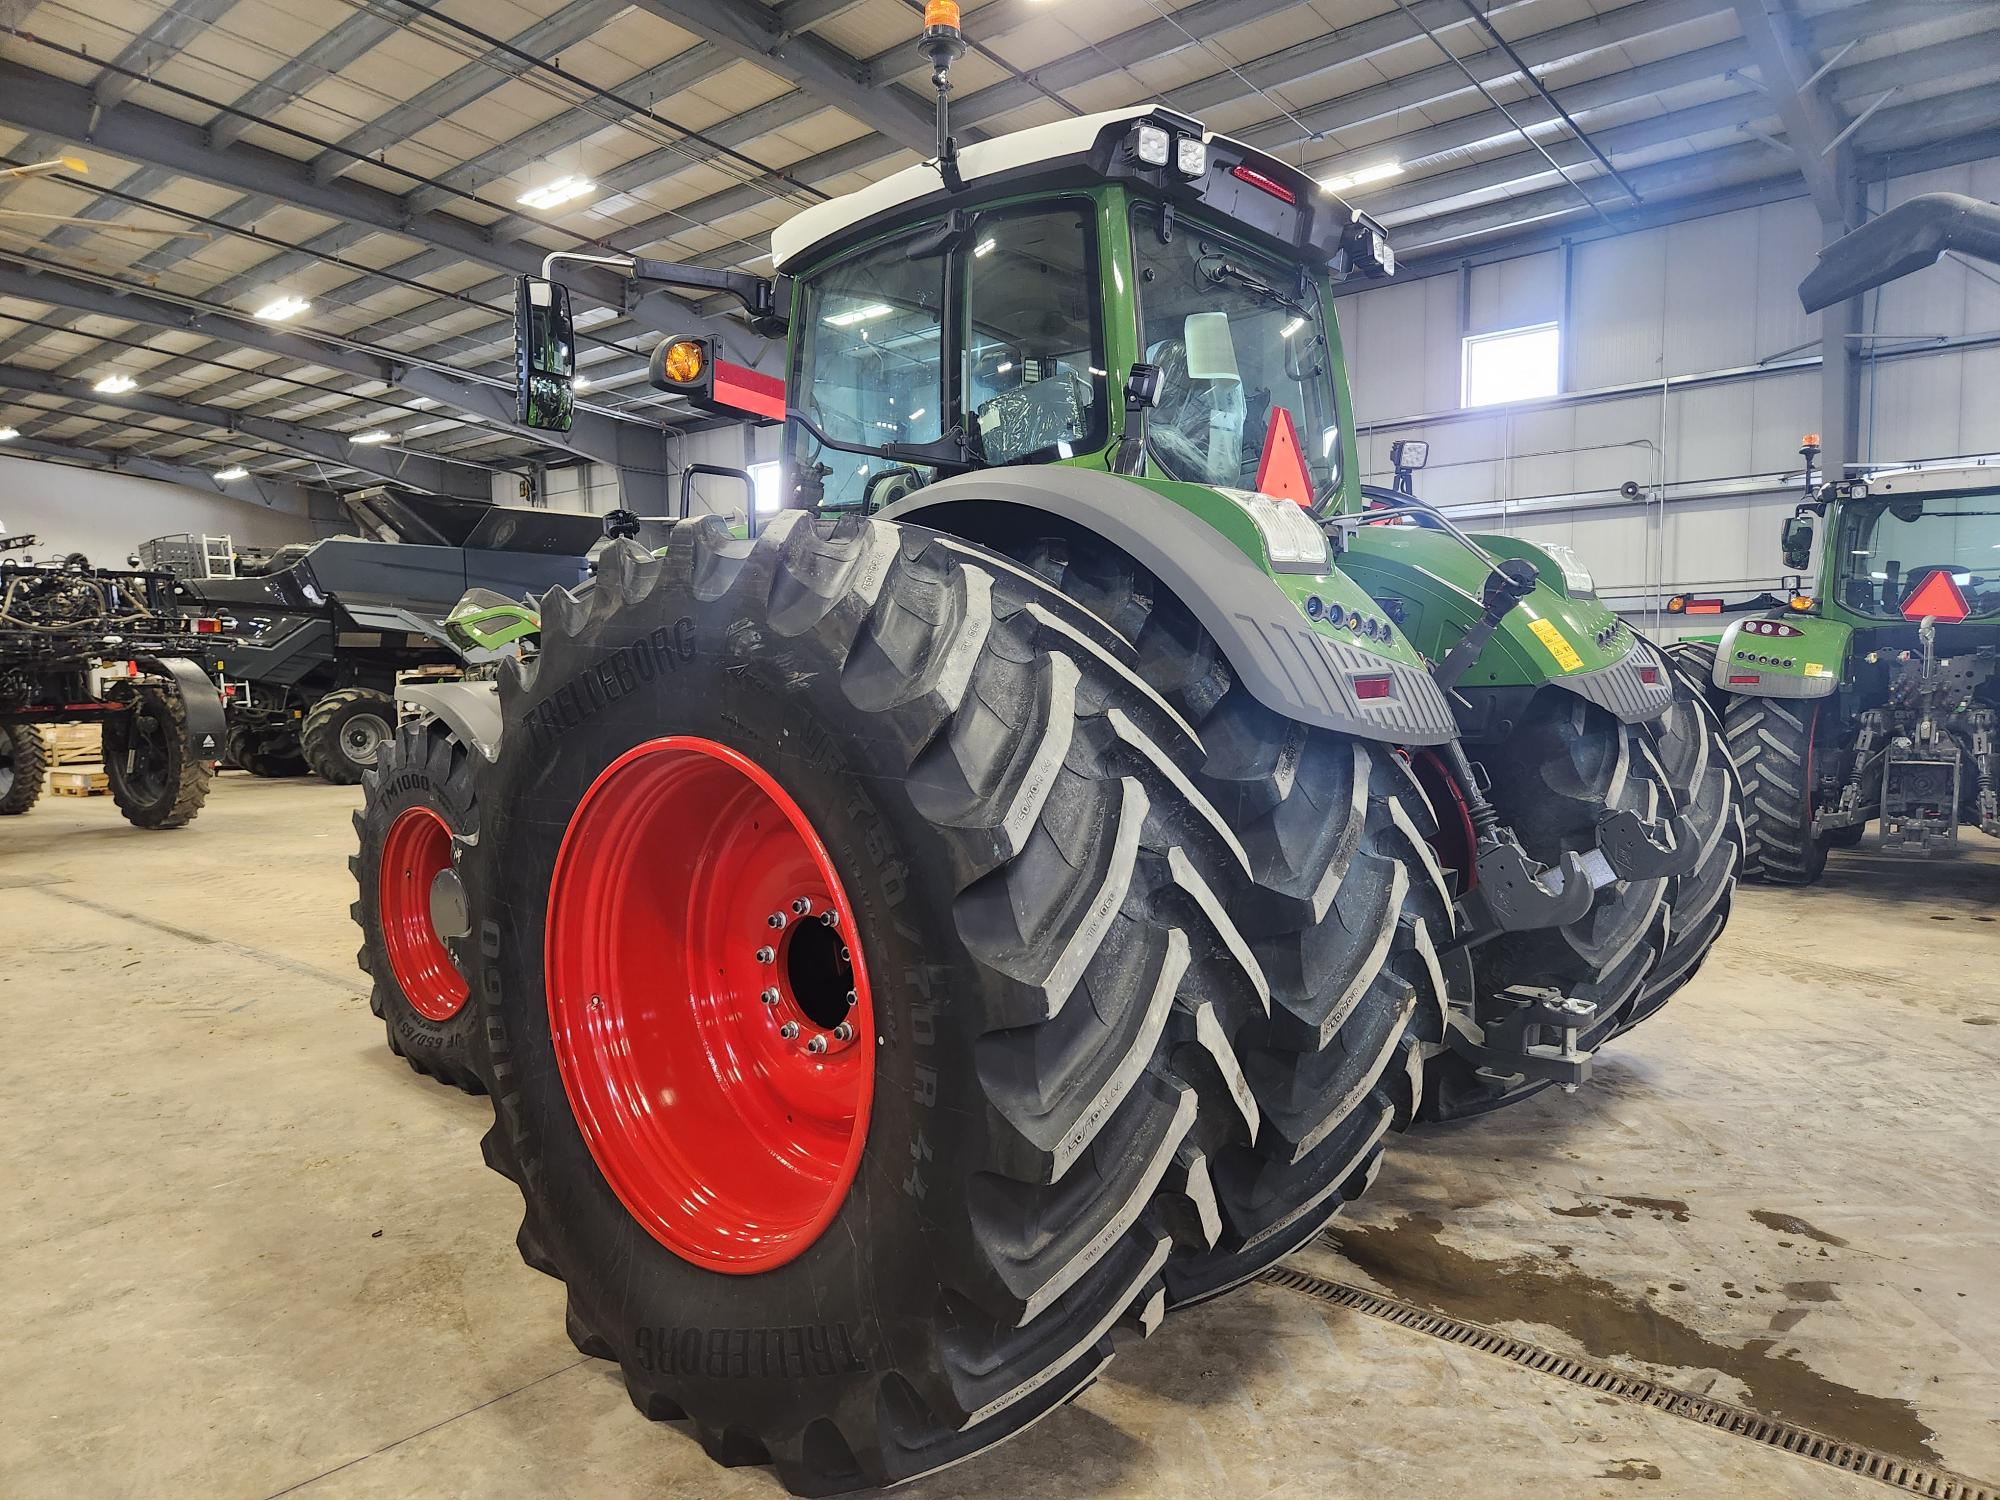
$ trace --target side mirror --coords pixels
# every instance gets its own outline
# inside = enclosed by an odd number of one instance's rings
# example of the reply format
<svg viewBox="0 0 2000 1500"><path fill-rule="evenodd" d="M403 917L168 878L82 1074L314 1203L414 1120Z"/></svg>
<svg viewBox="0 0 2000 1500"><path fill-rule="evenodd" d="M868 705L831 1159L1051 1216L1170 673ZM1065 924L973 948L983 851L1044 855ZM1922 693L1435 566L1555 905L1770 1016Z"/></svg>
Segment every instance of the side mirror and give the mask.
<svg viewBox="0 0 2000 1500"><path fill-rule="evenodd" d="M1781 537L1783 558L1787 567L1802 571L1809 566L1815 527L1808 516L1794 515L1784 522Z"/></svg>
<svg viewBox="0 0 2000 1500"><path fill-rule="evenodd" d="M546 279L523 277L517 283L516 318L516 418L522 425L539 430L569 432L574 420L575 343L568 289Z"/></svg>

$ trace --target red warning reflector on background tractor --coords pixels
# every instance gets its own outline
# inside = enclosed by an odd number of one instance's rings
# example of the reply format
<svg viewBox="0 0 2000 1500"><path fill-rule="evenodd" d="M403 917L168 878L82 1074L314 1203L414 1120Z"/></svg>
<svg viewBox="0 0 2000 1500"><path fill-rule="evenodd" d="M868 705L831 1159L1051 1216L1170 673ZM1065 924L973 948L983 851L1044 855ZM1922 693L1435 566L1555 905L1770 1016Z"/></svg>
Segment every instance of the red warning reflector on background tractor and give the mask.
<svg viewBox="0 0 2000 1500"><path fill-rule="evenodd" d="M1275 499L1290 500L1310 508L1314 497L1312 481L1289 409L1276 407L1272 410L1255 482L1256 491Z"/></svg>
<svg viewBox="0 0 2000 1500"><path fill-rule="evenodd" d="M1967 617L1969 610L1962 593L1948 570L1939 569L1928 574L1903 601L1900 612L1907 620L1918 621L1928 616L1944 623L1959 623Z"/></svg>

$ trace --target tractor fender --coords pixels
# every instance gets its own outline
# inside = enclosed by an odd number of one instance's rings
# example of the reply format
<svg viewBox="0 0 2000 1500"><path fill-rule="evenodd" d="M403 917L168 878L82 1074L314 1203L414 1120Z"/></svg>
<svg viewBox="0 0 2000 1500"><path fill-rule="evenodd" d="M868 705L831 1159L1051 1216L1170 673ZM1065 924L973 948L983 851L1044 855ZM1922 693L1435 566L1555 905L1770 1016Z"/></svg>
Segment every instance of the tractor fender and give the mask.
<svg viewBox="0 0 2000 1500"><path fill-rule="evenodd" d="M1834 694L1843 678L1853 630L1847 624L1794 614L1788 617L1760 616L1732 622L1721 635L1712 670L1712 685L1730 694L1796 700L1818 699ZM1800 633L1789 637L1767 637L1747 629L1753 624L1782 623Z"/></svg>
<svg viewBox="0 0 2000 1500"><path fill-rule="evenodd" d="M1147 570L1185 606L1216 643L1239 681L1268 709L1303 723L1373 741L1415 746L1445 743L1458 733L1449 703L1427 669L1379 656L1314 629L1292 598L1249 556L1197 516L1148 493L1126 477L1076 468L1053 466L1008 470L983 470L928 485L879 512L884 519L924 525L978 544L999 545L1050 517L1098 536ZM1391 676L1389 695L1364 700L1355 692L1353 678Z"/></svg>
<svg viewBox="0 0 2000 1500"><path fill-rule="evenodd" d="M489 681L449 681L406 684L397 691L398 699L440 719L458 739L490 763L496 760L502 722L496 683Z"/></svg>
<svg viewBox="0 0 2000 1500"><path fill-rule="evenodd" d="M144 670L167 678L174 685L183 705L187 743L190 752L196 759L210 761L221 759L225 739L226 715L224 702L215 684L195 661L183 657L141 657L134 660Z"/></svg>

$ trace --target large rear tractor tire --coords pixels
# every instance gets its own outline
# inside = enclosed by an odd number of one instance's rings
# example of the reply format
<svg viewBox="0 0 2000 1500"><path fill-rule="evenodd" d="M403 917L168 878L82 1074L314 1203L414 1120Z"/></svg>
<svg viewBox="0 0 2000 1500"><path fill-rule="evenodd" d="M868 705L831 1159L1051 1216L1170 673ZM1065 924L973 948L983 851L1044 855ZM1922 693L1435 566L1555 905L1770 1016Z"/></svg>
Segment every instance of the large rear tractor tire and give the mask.
<svg viewBox="0 0 2000 1500"><path fill-rule="evenodd" d="M46 777L46 747L35 725L0 725L0 816L22 815L29 811L42 794Z"/></svg>
<svg viewBox="0 0 2000 1500"><path fill-rule="evenodd" d="M179 828L194 820L206 801L213 763L196 758L188 748L184 702L173 688L148 683L133 689L130 709L105 717L102 734L103 761L111 796L123 816L135 826L151 829Z"/></svg>
<svg viewBox="0 0 2000 1500"><path fill-rule="evenodd" d="M371 1011L384 1022L389 1047L415 1070L473 1094L485 1091L471 1058L477 1024L461 957L452 951L464 934L463 899L452 871L454 841L478 838L478 817L472 756L443 723L411 721L401 724L365 778L366 800L353 817L360 851L348 860L359 890L350 911L363 935L356 962L372 978Z"/></svg>
<svg viewBox="0 0 2000 1500"><path fill-rule="evenodd" d="M1744 878L1768 884L1805 885L1819 881L1825 870L1830 840L1812 834L1815 735L1820 721L1821 701L1792 701L1731 695L1724 720L1728 745L1742 785L1745 841Z"/></svg>
<svg viewBox="0 0 2000 1500"><path fill-rule="evenodd" d="M392 737L398 714L392 696L371 689L353 688L326 693L306 713L299 732L300 753L312 771L327 781L343 785L358 784Z"/></svg>
<svg viewBox="0 0 2000 1500"><path fill-rule="evenodd" d="M1216 1243L1203 1254L1177 1255L1168 1268L1169 1305L1185 1305L1236 1285L1304 1243L1373 1180L1386 1132L1407 1125L1422 1094L1423 1056L1442 1039L1445 987L1438 951L1454 934L1454 907L1430 848L1429 806L1401 758L1386 748L1294 722L1265 708L1234 678L1225 657L1184 606L1126 557L1087 540L1044 540L1020 548L1020 561L1123 635L1147 681L1196 729L1200 747L1184 768L1247 849L1255 878L1231 909L1270 988L1270 1020L1246 1034L1246 1074L1264 1127L1256 1141L1230 1144L1207 1161L1218 1213Z"/></svg>
<svg viewBox="0 0 2000 1500"><path fill-rule="evenodd" d="M1650 820L1675 809L1672 794L1645 731L1570 693L1551 688L1538 694L1514 732L1500 744L1467 749L1489 778L1493 803L1533 859L1554 867L1565 853L1586 853L1597 848L1597 821L1607 809L1629 809ZM1578 1032L1577 1051L1593 1052L1616 1033L1666 944L1665 879L1652 879L1605 884L1585 917L1567 926L1503 934L1472 949L1471 1003L1456 1006L1451 1024L1476 1042L1483 1041L1487 1003L1511 985L1545 987L1597 1006L1589 1025ZM1548 1084L1496 1070L1448 1049L1433 1066L1424 1117L1441 1121L1473 1115L1528 1097Z"/></svg>
<svg viewBox="0 0 2000 1500"><path fill-rule="evenodd" d="M1743 861L1744 841L1741 787L1719 719L1707 700L1704 677L1695 676L1685 661L1669 655L1675 696L1666 713L1645 728L1678 811L1686 817L1699 845L1700 857L1693 869L1669 879L1665 899L1667 938L1658 960L1619 1026L1622 1033L1654 1013L1695 975L1726 924Z"/></svg>
<svg viewBox="0 0 2000 1500"><path fill-rule="evenodd" d="M458 856L475 928L468 958L482 1026L477 1062L496 1102L486 1159L523 1192L523 1258L567 1284L569 1332L582 1352L618 1361L634 1403L651 1419L687 1419L719 1463L770 1464L795 1493L824 1494L912 1479L1016 1434L1085 1387L1111 1356L1114 1327L1149 1333L1164 1307L1163 1271L1177 1240L1200 1249L1214 1206L1197 1140L1262 1134L1233 1039L1264 1017L1262 977L1227 913L1248 878L1233 837L1175 766L1185 730L1064 601L962 546L913 528L784 512L750 542L711 519L674 526L662 556L614 541L587 594L546 596L539 658L502 668L502 750L481 784L481 839Z"/></svg>

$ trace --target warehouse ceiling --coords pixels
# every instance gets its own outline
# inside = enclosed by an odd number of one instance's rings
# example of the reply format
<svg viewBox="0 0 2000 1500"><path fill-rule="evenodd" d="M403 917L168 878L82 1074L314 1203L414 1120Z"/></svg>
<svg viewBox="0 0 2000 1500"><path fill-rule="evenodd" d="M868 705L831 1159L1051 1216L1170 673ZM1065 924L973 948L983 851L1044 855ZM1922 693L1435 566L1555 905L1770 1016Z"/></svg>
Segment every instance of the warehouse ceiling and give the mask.
<svg viewBox="0 0 2000 1500"><path fill-rule="evenodd" d="M512 279L553 249L605 248L762 271L772 227L823 196L850 191L929 154L928 70L915 49L922 0L452 0L91 0L0 0L0 168L59 161L35 176L0 176L0 426L6 451L208 482L235 493L308 483L346 491L391 480L446 494L488 495L494 471L585 460L659 469L660 426L698 415L647 389L644 360L662 334L709 324L740 359L757 357L756 340L723 308L577 276L583 392L578 427L562 450L511 425ZM964 7L971 51L955 69L954 125L964 140L1155 99L1302 166L1389 225L1404 261L1446 257L1543 225L1609 232L1735 193L1832 192L1830 166L1848 152L1868 175L2000 152L2000 6L1989 0L1188 0L990 0Z"/></svg>

